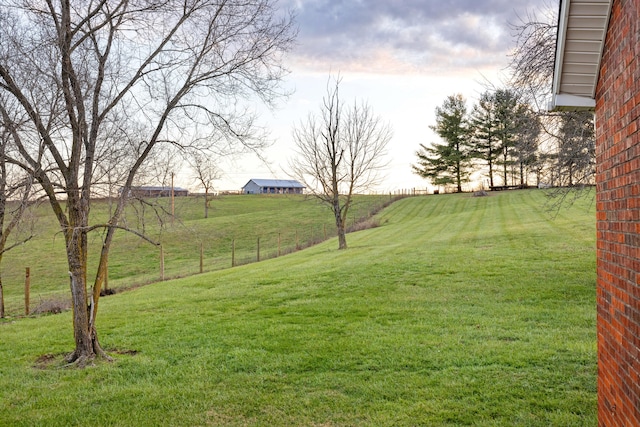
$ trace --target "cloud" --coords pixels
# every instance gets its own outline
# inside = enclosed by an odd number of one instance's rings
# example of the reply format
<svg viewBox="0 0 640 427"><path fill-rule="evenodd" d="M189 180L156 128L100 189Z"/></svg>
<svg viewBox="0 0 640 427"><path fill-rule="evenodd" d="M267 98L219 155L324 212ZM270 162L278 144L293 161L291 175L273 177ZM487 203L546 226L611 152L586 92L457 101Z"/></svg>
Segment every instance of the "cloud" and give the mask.
<svg viewBox="0 0 640 427"><path fill-rule="evenodd" d="M284 0L280 4L295 11L300 29L297 48L294 52L292 59L295 65L308 69L354 71L368 70L373 72L392 73L422 72L427 71L453 72L466 68L481 69L495 66L499 63L504 64L506 55L513 44L508 23L517 21L517 16L524 16L527 12L544 6L548 0L453 0L445 2L438 0Z"/></svg>

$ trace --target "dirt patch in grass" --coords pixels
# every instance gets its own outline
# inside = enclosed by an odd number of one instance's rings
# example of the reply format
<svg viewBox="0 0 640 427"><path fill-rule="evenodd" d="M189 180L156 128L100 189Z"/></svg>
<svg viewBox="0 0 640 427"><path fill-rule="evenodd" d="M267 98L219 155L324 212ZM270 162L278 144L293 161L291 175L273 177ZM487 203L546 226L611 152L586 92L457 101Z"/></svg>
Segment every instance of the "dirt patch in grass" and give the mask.
<svg viewBox="0 0 640 427"><path fill-rule="evenodd" d="M43 370L50 369L54 369L69 366L65 360L66 353L61 353L55 354L51 353L47 353L37 357L33 365L34 368ZM105 350L107 354L129 355L133 356L139 353L139 351L134 349L129 349L112 348Z"/></svg>
<svg viewBox="0 0 640 427"><path fill-rule="evenodd" d="M107 353L113 353L121 355L133 355L131 356L138 354L138 350L130 349L123 349L114 348L106 350Z"/></svg>
<svg viewBox="0 0 640 427"><path fill-rule="evenodd" d="M117 290L113 288L109 288L107 289L102 289L100 293L100 296L106 296L113 295L117 293Z"/></svg>
<svg viewBox="0 0 640 427"><path fill-rule="evenodd" d="M64 360L65 355L64 353L56 354L48 353L40 356L35 360L33 367L37 369L49 369L55 367L60 366Z"/></svg>

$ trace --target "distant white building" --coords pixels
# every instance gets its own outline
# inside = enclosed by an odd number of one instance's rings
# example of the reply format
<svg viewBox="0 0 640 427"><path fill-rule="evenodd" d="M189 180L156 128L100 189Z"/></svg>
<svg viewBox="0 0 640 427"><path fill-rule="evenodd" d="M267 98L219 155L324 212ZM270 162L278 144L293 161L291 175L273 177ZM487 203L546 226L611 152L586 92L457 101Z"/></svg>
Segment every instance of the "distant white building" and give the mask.
<svg viewBox="0 0 640 427"><path fill-rule="evenodd" d="M245 194L303 194L305 186L295 180L264 179L251 179L242 188L242 192Z"/></svg>
<svg viewBox="0 0 640 427"><path fill-rule="evenodd" d="M178 187L162 186L132 186L129 191L129 197L136 197L140 198L149 197L171 197L172 193L176 197L184 196L188 196L189 193L187 189L182 188Z"/></svg>

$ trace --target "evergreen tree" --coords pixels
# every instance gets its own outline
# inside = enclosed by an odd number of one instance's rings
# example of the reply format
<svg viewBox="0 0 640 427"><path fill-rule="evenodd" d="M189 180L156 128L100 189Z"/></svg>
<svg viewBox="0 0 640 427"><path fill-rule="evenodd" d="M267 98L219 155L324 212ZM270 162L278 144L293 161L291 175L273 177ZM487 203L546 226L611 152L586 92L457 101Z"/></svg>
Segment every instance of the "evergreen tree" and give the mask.
<svg viewBox="0 0 640 427"><path fill-rule="evenodd" d="M514 165L514 149L517 144L518 129L520 125L519 114L519 100L517 95L513 90L507 89L499 89L494 93L496 112L496 134L499 144L499 151L498 164L502 166L503 185L508 185L508 174L509 166Z"/></svg>
<svg viewBox="0 0 640 427"><path fill-rule="evenodd" d="M474 107L472 111L470 120L471 138L470 140L472 144L471 153L473 157L485 162L488 168L488 175L490 188L494 186L494 174L495 164L499 154L497 134L496 109L494 94L487 91L481 95L480 99Z"/></svg>
<svg viewBox="0 0 640 427"><path fill-rule="evenodd" d="M443 139L444 144L434 144L430 147L420 144L421 149L416 153L418 160L417 165L412 166L415 173L430 180L434 185L439 186L455 185L457 193L462 191L462 183L468 182L471 154L469 140L469 128L467 120L466 102L462 95L458 94L447 97L442 106L436 108L436 125L430 128Z"/></svg>

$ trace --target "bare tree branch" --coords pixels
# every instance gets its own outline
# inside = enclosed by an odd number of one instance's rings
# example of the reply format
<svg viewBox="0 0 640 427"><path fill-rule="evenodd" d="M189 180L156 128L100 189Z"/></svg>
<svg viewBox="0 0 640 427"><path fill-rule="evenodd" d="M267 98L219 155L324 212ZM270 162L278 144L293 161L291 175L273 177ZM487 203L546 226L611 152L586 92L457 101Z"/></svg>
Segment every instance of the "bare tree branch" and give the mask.
<svg viewBox="0 0 640 427"><path fill-rule="evenodd" d="M296 34L292 17L277 10L274 0L186 0L179 2L144 0L74 2L70 0L20 1L0 0L0 98L12 104L1 113L14 132L9 161L29 171L47 196L65 237L73 300L75 350L68 359L82 365L103 352L98 342L95 324L101 287L105 280L109 250L126 206L128 191L152 158L170 146L188 147L202 145L209 135L222 135L228 149L261 149L265 144L243 106L257 98L269 104L282 94L279 83L287 71L282 64L282 55L290 49ZM91 199L97 194L114 195L118 194L107 225L91 297L87 293L88 231L105 225L90 225L89 218Z"/></svg>
<svg viewBox="0 0 640 427"><path fill-rule="evenodd" d="M550 202L551 209L555 209L572 200L566 193L593 184L594 180L595 147L595 137L593 115L589 113L573 113L569 112L551 113L546 112L546 106L551 94L555 60L558 12L557 4L552 3L511 25L516 45L511 57L512 85L538 109L539 125L543 131L539 143L540 150L537 169L546 172L545 184L555 188L548 192L550 200L557 199L560 203Z"/></svg>
<svg viewBox="0 0 640 427"><path fill-rule="evenodd" d="M338 77L328 81L326 95L323 99L319 114L310 113L306 121L300 123L292 132L297 148L297 157L290 162L290 167L293 173L307 188L312 194L331 208L334 214L339 240L339 249L346 249L346 223L347 215L353 201L353 195L367 190L377 183L380 171L388 165L385 160L386 148L392 136L391 127L375 115L368 104L355 102L351 107L345 107L339 96L339 86L342 79Z"/></svg>

